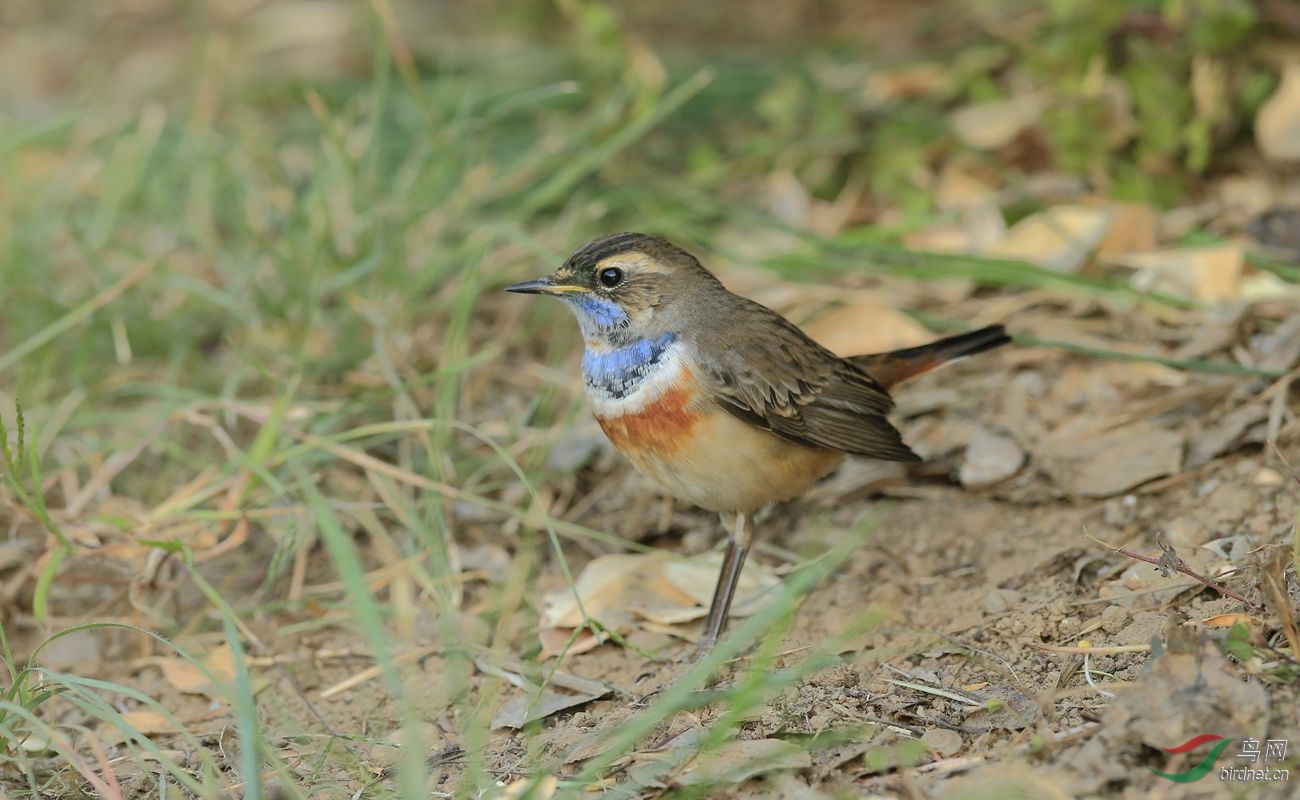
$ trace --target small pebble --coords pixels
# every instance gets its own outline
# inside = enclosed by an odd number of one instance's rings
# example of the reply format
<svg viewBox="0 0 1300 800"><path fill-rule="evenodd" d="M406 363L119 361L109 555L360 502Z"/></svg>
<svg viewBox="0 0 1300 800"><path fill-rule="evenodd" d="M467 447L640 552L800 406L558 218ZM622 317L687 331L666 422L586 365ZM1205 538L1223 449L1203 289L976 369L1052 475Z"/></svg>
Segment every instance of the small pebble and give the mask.
<svg viewBox="0 0 1300 800"><path fill-rule="evenodd" d="M1014 476L1023 465L1026 458L1025 454L1011 437L981 429L971 440L966 449L963 463L960 469L960 479L964 487L977 489L992 486Z"/></svg>
<svg viewBox="0 0 1300 800"><path fill-rule="evenodd" d="M928 730L921 736L921 741L927 748L943 757L949 757L960 751L964 744L961 735L952 730L935 728Z"/></svg>
<svg viewBox="0 0 1300 800"><path fill-rule="evenodd" d="M1116 605L1109 605L1101 612L1101 627L1106 633L1114 635L1124 628L1128 621L1129 617L1127 610L1120 606Z"/></svg>
<svg viewBox="0 0 1300 800"><path fill-rule="evenodd" d="M1255 485L1265 487L1275 487L1280 486L1286 481L1280 472L1267 467L1258 470L1253 476L1252 481Z"/></svg>
<svg viewBox="0 0 1300 800"><path fill-rule="evenodd" d="M985 611L989 614L999 614L1018 604L1023 600L1023 596L1017 591L1009 589L994 589L985 596L984 603Z"/></svg>

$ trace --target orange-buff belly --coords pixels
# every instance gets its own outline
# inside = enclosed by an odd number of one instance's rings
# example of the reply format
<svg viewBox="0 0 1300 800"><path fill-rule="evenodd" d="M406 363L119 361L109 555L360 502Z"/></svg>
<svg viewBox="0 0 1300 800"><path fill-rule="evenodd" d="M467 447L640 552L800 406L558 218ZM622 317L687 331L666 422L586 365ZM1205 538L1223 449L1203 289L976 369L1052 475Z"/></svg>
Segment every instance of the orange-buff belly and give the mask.
<svg viewBox="0 0 1300 800"><path fill-rule="evenodd" d="M788 500L800 494L843 461L842 452L810 448L787 441L737 418L695 391L689 370L682 366L677 377L664 392L633 413L617 414L607 408L596 418L608 438L638 469L679 499L716 511L753 511L771 502Z"/></svg>

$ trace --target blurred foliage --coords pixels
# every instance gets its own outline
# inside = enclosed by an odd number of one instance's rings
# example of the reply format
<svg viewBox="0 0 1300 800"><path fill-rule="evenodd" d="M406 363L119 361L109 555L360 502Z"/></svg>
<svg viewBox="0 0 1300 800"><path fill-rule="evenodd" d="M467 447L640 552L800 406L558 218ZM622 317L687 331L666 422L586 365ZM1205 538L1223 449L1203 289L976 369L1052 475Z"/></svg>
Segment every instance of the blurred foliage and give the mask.
<svg viewBox="0 0 1300 800"><path fill-rule="evenodd" d="M1250 0L1053 0L1047 3L1048 14L1031 44L1016 48L1026 70L1052 91L1045 127L1056 163L1065 171L1083 173L1112 183L1114 192L1128 199L1168 201L1185 178L1203 173L1211 166L1216 146L1227 144L1248 125L1270 82L1252 47L1259 34L1258 19ZM1132 114L1131 123L1120 118Z"/></svg>
<svg viewBox="0 0 1300 800"><path fill-rule="evenodd" d="M887 33L814 42L792 30L787 45L746 49L650 39L615 6L594 0L520 2L482 38L437 31L448 8L399 4L394 22L363 8L330 7L346 36L307 49L277 18L249 16L156 19L169 35L141 40L99 6L60 10L28 1L42 20L22 46L36 53L56 51L34 32L116 30L120 53L107 43L56 93L0 111L17 124L0 137L0 271L9 305L0 324L0 346L31 348L0 357L0 370L15 368L35 397L58 397L66 385L92 385L122 362L152 356L179 374L232 350L266 376L282 373L283 353L316 346L325 356L310 363L316 377L342 375L370 356L361 315L338 314L316 345L307 332L351 296L435 294L464 265L508 241L557 252L596 231L633 227L651 229L691 246L715 247L728 231L801 225L778 213L766 180L791 173L814 202L850 198L843 226L885 244L934 220L936 175L957 158L974 165L996 187L1012 187L1035 171L1083 175L1094 191L1166 203L1231 157L1275 75L1257 47L1269 31L1249 0L1125 0L925 4L967 24L963 39L943 38L945 50L916 50L903 62L875 58ZM1037 93L1046 96L1037 122L1004 148L980 151L963 142L951 121L961 108ZM166 259L167 274L146 274L129 292L149 313L107 319L82 303L147 258ZM229 368L188 372L192 383L227 391L249 377ZM46 342L85 323L93 330L61 353ZM127 54L176 66L160 72L134 68ZM309 68L297 73L290 55L310 51ZM900 89L907 71L929 76ZM882 92L876 84L892 76L896 89ZM251 49L272 34L286 39Z"/></svg>

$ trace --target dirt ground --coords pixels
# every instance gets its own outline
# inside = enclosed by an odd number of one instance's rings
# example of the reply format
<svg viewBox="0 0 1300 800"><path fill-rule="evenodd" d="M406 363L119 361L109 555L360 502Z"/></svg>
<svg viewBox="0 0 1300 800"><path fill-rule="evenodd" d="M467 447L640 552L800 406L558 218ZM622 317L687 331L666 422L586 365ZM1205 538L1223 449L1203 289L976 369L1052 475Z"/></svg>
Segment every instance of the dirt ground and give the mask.
<svg viewBox="0 0 1300 800"><path fill-rule="evenodd" d="M1288 781L1228 785L1214 773L1197 783L1173 784L1146 768L1178 773L1191 768L1205 751L1170 756L1162 752L1203 733L1258 741L1299 739L1297 684L1272 650L1286 633L1276 602L1299 592L1289 563L1298 484L1287 463L1300 464L1294 421L1281 401L1289 388L1261 378L1184 373L1146 363L1099 361L1048 349L1012 346L922 377L896 391L901 429L929 461L910 472L851 462L804 498L761 517L756 563L778 570L825 553L848 535L861 537L840 569L807 593L768 670L797 669L814 655L839 662L797 677L734 723L740 742L800 741L800 753L787 762L758 749L764 766L734 774L709 796L906 796L1147 797L1292 796ZM535 738L501 727L474 743L458 737L457 697L493 714L518 691L434 646L418 651L406 679L423 686L415 714L429 743L438 791L454 791L468 757L509 785L538 754L571 775L599 751L603 735L644 708L646 697L685 667L649 661L647 651L680 656L690 645L660 631L635 629L626 648L610 643L565 658L564 672L606 683L618 692L547 716ZM264 690L267 733L308 773L321 746L318 727L359 737L356 754L382 780L392 749L359 742L392 737L401 712L372 673L364 637L332 625L322 609L318 627L304 613L270 613L255 626L269 652L251 654ZM677 552L702 553L722 536L718 520L698 510L670 506L609 449L583 418L556 449L587 443L586 465L555 488L557 516ZM97 659L95 676L144 689L222 748L230 744L227 710L164 679L150 658L118 658L139 646L68 637L44 653L54 668ZM637 745L639 757L612 765L606 779L645 797L687 785L690 766L644 771L685 734L709 730L729 709L718 703L664 717ZM1091 336L1127 336L1151 322L1090 304L1024 303L1012 325L1021 334L1085 326ZM498 623L492 652L521 657L535 650L541 595L565 585L554 559L543 548L536 579L520 589L524 611ZM1299 346L1290 309L1264 306L1232 319L1209 353L1236 346L1263 355ZM500 536L501 519L481 516L461 529L464 561L491 571L510 570L524 552ZM963 488L959 478L982 453L975 441L991 431L1015 443L1007 478L983 489ZM1113 551L1112 546L1159 556L1158 535L1192 568L1258 607ZM502 590L498 580L470 580L461 625L466 643L489 642L489 625L476 613ZM257 573L239 568L248 552L211 570L225 595L256 590ZM354 796L356 776L312 774L313 797ZM752 678L753 652L725 664L714 689ZM971 297L959 305L964 316L985 321L1004 301ZM604 547L565 540L566 555L575 571ZM1232 621L1243 622L1250 641L1244 654L1223 644ZM436 642L437 620L416 619L415 641ZM307 581L332 577L323 553L315 553ZM1233 745L1214 767L1245 764ZM1264 583L1281 579L1284 590L1270 594ZM1082 642L1098 650L1084 663ZM344 692L324 690L356 679Z"/></svg>

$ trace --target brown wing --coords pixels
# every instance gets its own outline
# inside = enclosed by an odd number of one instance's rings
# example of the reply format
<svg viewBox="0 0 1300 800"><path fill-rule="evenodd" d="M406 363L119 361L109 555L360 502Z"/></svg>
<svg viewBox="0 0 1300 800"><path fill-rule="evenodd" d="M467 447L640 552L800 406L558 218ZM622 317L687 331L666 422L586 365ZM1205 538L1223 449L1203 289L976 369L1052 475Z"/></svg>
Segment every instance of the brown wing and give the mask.
<svg viewBox="0 0 1300 800"><path fill-rule="evenodd" d="M715 357L697 366L709 391L728 412L785 439L812 447L830 449L871 458L895 461L920 461L919 457L902 442L901 436L885 417L894 405L886 390L866 373L815 343L792 324L765 307L747 300L735 312L715 321L713 337L703 348Z"/></svg>

